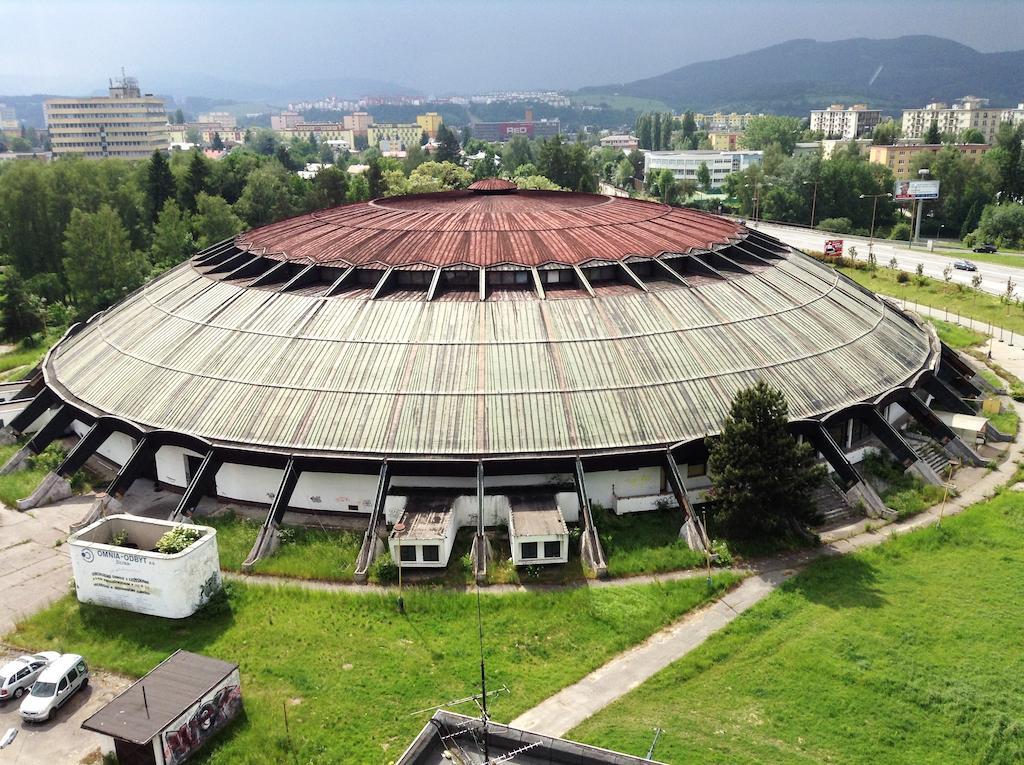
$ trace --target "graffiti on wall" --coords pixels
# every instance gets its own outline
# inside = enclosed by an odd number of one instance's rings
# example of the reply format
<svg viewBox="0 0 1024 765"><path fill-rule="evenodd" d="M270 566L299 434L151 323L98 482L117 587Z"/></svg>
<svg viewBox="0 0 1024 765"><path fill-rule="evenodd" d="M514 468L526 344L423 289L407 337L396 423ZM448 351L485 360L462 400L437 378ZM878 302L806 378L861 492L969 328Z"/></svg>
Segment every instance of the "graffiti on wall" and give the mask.
<svg viewBox="0 0 1024 765"><path fill-rule="evenodd" d="M241 693L237 672L235 672L175 722L162 734L164 757L167 765L177 765L183 762L193 753L205 744L208 739L237 715L241 708Z"/></svg>

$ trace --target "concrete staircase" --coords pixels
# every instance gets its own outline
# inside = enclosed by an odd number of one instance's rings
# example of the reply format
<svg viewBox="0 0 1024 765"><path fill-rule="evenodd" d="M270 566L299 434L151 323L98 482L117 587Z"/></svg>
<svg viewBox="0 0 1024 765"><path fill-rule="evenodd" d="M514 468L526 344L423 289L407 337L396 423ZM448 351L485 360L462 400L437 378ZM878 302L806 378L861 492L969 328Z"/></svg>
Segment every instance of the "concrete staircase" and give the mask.
<svg viewBox="0 0 1024 765"><path fill-rule="evenodd" d="M904 435L909 444L924 462L930 466L941 479L945 480L948 474L948 467L951 461L949 455L941 445L932 439L913 432L907 431Z"/></svg>
<svg viewBox="0 0 1024 765"><path fill-rule="evenodd" d="M860 515L851 505L844 494L831 478L826 478L812 494L812 499L819 512L819 523L823 526L830 526L857 519Z"/></svg>

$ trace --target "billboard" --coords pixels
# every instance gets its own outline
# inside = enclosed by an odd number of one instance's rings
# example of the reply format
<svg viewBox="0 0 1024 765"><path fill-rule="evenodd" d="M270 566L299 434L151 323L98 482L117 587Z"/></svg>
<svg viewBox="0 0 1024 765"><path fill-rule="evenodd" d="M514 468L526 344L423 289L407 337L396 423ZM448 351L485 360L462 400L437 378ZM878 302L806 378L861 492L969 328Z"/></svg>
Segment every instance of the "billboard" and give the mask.
<svg viewBox="0 0 1024 765"><path fill-rule="evenodd" d="M826 240L825 243L823 252L826 257L841 257L843 253L844 240L840 239L835 240Z"/></svg>
<svg viewBox="0 0 1024 765"><path fill-rule="evenodd" d="M905 200L937 199L939 195L939 180L902 180L895 182L894 189L894 200Z"/></svg>

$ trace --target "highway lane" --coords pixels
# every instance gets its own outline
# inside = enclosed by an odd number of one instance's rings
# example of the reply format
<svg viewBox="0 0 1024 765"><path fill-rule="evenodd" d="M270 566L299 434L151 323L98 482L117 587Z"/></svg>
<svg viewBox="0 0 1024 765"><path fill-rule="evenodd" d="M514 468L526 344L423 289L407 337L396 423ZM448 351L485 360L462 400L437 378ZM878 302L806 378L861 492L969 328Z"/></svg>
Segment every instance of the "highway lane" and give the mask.
<svg viewBox="0 0 1024 765"><path fill-rule="evenodd" d="M879 267L886 267L894 256L899 268L913 274L918 264L923 264L923 275L942 280L944 268L960 258L970 259L970 252L954 256L927 251L923 245L909 249L905 242L899 243L875 239L873 247ZM790 245L802 250L823 251L825 239L844 239L844 255L848 256L850 247L855 246L858 260L867 260L869 242L867 238L847 235L833 234L816 230L761 222L753 224L748 221L749 225ZM1024 298L1024 269L974 261L982 278L981 289L992 294L1005 295L1007 288L1007 280L1011 279L1016 285L1013 291L1014 296ZM952 281L970 286L973 273L954 269Z"/></svg>

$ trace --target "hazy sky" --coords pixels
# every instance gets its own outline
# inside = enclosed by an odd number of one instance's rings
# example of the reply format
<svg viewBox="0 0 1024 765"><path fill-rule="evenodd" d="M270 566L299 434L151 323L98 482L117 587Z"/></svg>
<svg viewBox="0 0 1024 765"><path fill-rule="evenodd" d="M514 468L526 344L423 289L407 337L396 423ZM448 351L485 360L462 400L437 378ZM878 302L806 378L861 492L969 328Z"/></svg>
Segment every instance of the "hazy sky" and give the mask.
<svg viewBox="0 0 1024 765"><path fill-rule="evenodd" d="M350 2L315 0L222 0L153 2L149 0L0 0L0 16L6 28L0 46L0 93L87 92L100 88L124 66L145 85L170 73L195 74L281 86L289 81L337 76L366 77L392 81L432 94L535 87L565 88L633 80L697 61L735 54L801 36L827 40L861 36L894 37L906 34L930 34L952 38L986 52L1024 48L1024 0L788 0L545 0L354 0Z"/></svg>

